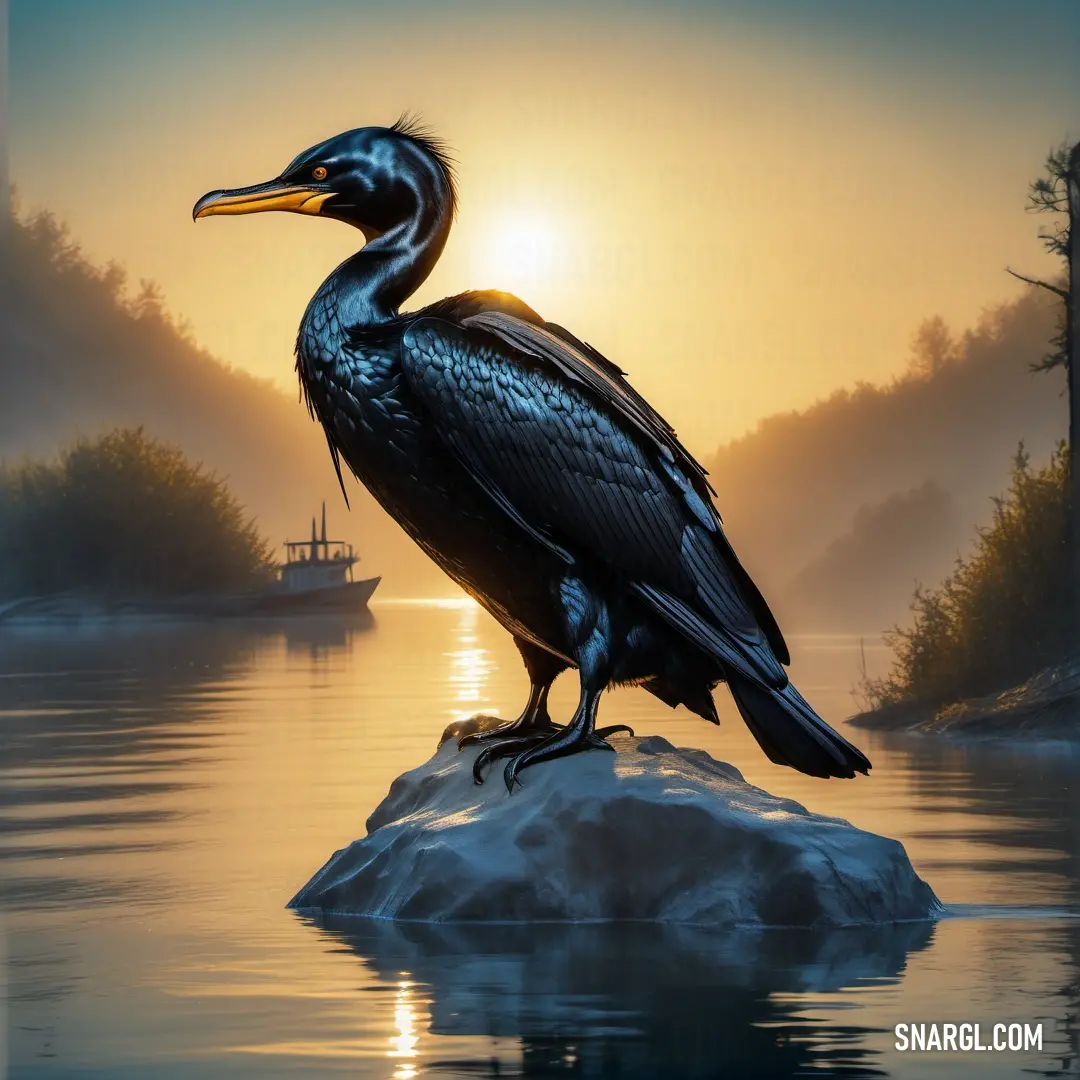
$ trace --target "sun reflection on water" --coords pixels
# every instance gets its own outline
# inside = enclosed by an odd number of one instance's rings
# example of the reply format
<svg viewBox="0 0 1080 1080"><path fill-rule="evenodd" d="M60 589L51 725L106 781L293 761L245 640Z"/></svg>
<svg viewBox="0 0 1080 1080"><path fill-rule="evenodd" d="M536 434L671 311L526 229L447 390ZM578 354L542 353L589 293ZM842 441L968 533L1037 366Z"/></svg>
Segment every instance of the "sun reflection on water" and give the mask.
<svg viewBox="0 0 1080 1080"><path fill-rule="evenodd" d="M392 1049L386 1053L389 1058L415 1058L418 1054L419 1037L417 1033L417 1021L414 1003L410 992L413 984L408 981L400 981L395 1000L394 1018L397 1034L389 1039ZM416 1066L410 1061L403 1061L396 1067L392 1080L410 1080L417 1075Z"/></svg>
<svg viewBox="0 0 1080 1080"><path fill-rule="evenodd" d="M489 702L486 694L489 677L496 667L488 650L480 646L479 625L482 610L474 601L458 607L459 619L455 634L457 649L446 654L450 662L449 680L452 690L452 698L456 705L451 711L452 719L461 719L479 711ZM498 709L487 707L484 711L497 714Z"/></svg>

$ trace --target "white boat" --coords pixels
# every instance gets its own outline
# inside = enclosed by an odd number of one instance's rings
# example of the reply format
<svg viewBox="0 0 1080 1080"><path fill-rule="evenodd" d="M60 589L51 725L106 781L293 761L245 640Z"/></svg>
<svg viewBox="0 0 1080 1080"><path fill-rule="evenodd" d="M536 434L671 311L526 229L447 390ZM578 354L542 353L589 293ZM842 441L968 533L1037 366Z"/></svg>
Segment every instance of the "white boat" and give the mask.
<svg viewBox="0 0 1080 1080"><path fill-rule="evenodd" d="M316 520L312 518L311 539L303 541L284 541L286 560L278 566L280 578L276 586L252 598L252 612L305 614L327 612L349 613L366 610L368 601L382 579L378 577L354 580L353 567L359 560L350 543L327 539L325 502L322 507L321 533L316 533Z"/></svg>

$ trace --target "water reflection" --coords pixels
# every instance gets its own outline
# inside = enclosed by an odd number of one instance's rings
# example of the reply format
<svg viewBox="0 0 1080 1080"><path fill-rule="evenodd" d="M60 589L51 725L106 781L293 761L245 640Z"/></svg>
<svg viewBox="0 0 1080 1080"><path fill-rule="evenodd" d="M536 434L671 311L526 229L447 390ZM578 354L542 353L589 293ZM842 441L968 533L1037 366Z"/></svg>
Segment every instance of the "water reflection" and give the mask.
<svg viewBox="0 0 1080 1080"><path fill-rule="evenodd" d="M406 981L398 982L398 990L395 1003L394 1018L396 1033L390 1040L393 1047L388 1056L392 1058L414 1058L418 1055L417 1047L419 1040L413 995L413 983ZM394 1076L415 1075L415 1067L406 1063L399 1066Z"/></svg>
<svg viewBox="0 0 1080 1080"><path fill-rule="evenodd" d="M173 796L195 784L188 774L213 752L213 693L252 665L256 639L213 627L151 624L114 632L91 628L58 636L32 632L6 633L0 641L0 713L4 750L3 785L0 789L0 859L10 870L0 882L0 903L14 908L91 903L122 896L127 899L151 887L147 881L104 873L109 856L163 849L176 841L159 828L177 814Z"/></svg>
<svg viewBox="0 0 1080 1080"><path fill-rule="evenodd" d="M1021 905L1032 903L1080 912L1080 788L1077 784L1078 759L1061 744L1051 753L1040 753L1038 745L941 741L926 737L886 735L875 739L910 783L917 816L908 831L914 841L932 840L938 853L922 862L927 874L948 884L961 865L969 876L974 868L995 884L994 896L980 896L982 900ZM955 852L964 852L958 865Z"/></svg>
<svg viewBox="0 0 1080 1080"><path fill-rule="evenodd" d="M880 735L876 741L910 776L918 817L913 839L932 841L936 854L922 861L922 869L931 880L947 882L961 876L991 883L997 908L965 904L964 911L997 917L983 926L980 959L988 983L1015 987L1034 963L1055 969L1057 1009L1047 1015L1046 1049L1053 1062L1026 1070L1046 1076L1076 1075L1080 1061L1080 918L1067 918L1057 923L1035 949L1021 959L1017 924L1008 917L1036 917L1052 909L1075 916L1080 913L1080 793L1076 744L938 741L913 735ZM987 899L987 890L974 890L980 899Z"/></svg>
<svg viewBox="0 0 1080 1080"><path fill-rule="evenodd" d="M279 630L284 639L288 653L308 657L314 665L323 663L351 649L357 636L373 631L375 627L375 617L366 609L357 613L303 616L281 619L277 624L267 623L253 629L264 634L272 634Z"/></svg>
<svg viewBox="0 0 1080 1080"><path fill-rule="evenodd" d="M478 631L482 612L478 604L470 599L458 605L459 619L454 637L457 648L445 654L450 662L449 684L453 701L451 720L462 719L482 711L496 715L500 714L498 707L490 707L490 698L486 692L488 679L495 666L487 649L481 646Z"/></svg>
<svg viewBox="0 0 1080 1080"><path fill-rule="evenodd" d="M869 780L829 784L771 765L720 692L720 730L630 689L605 696L604 715L734 763L751 781L822 812L901 839L918 869L946 902L1023 907L1024 918L956 919L879 934L687 936L648 928L543 928L530 933L302 922L283 905L332 851L356 838L395 776L429 757L448 718L477 711L515 711L527 692L524 671L510 638L469 602L378 606L374 620L67 629L61 634L0 633L0 901L8 926L11 1069L22 1080L91 1075L116 1078L275 1077L559 1076L678 1077L883 1073L922 1080L931 1066L965 1080L1076 1073L1080 976L1080 923L1055 919L1051 911L1080 912L1077 756L860 735L875 763ZM939 1017L1045 1021L1045 1052L1020 1059L990 1055L937 1060L895 1054L889 1032L893 1023ZM796 639L794 676L830 721L841 724L859 664L859 640ZM574 679L556 683L552 710L565 717L577 703Z"/></svg>
<svg viewBox="0 0 1080 1080"><path fill-rule="evenodd" d="M865 1045L873 1028L807 1009L803 996L845 989L850 999L864 983L880 988L897 982L910 954L927 947L935 931L929 923L829 931L743 931L720 933L652 925L531 927L401 924L344 917L307 917L306 921L357 955L365 968L387 983L407 971L409 981L398 981L396 1056L418 1057L416 997L430 1001L427 1033L482 1041L512 1038L520 1043L520 1077L615 1076L626 1079L789 1076L805 1070L828 1068L833 1076L879 1076L878 1051ZM514 1065L500 1057L453 1061L457 1075L505 1076ZM420 1069L437 1071L450 1063L426 1053Z"/></svg>

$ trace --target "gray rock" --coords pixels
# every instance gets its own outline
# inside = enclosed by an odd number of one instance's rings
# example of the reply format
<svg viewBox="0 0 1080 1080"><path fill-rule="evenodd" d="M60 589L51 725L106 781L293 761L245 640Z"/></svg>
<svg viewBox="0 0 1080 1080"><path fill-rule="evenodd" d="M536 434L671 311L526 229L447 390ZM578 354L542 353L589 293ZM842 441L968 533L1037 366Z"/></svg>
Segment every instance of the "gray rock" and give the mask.
<svg viewBox="0 0 1080 1080"><path fill-rule="evenodd" d="M498 765L484 785L475 785L470 771L478 749L457 750L454 740L445 741L427 763L399 777L367 823L368 835L336 853L288 905L297 909L433 922L510 922L636 920L714 926L848 926L928 919L941 910L931 888L916 875L900 843L856 828L845 821L816 814L746 783L737 770L699 750L676 748L661 737L612 736L616 754L594 751L531 767L522 774L523 786L509 797Z"/></svg>

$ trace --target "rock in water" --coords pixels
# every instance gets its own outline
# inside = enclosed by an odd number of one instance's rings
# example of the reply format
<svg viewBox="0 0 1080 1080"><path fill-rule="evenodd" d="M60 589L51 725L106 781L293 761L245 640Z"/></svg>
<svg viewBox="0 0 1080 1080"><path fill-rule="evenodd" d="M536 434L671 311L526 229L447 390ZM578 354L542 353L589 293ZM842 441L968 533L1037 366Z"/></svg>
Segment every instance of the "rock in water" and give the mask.
<svg viewBox="0 0 1080 1080"><path fill-rule="evenodd" d="M494 922L636 920L709 925L840 926L932 918L941 908L931 889L915 873L901 843L856 828L841 819L824 817L746 783L737 770L699 750L676 748L661 737L614 737L619 753L589 752L529 768L512 797L508 795L498 764L483 786L474 785L471 769L479 749L458 750L453 740L445 741L427 763L399 777L367 823L368 835L336 853L288 905L293 908L404 920Z"/></svg>

